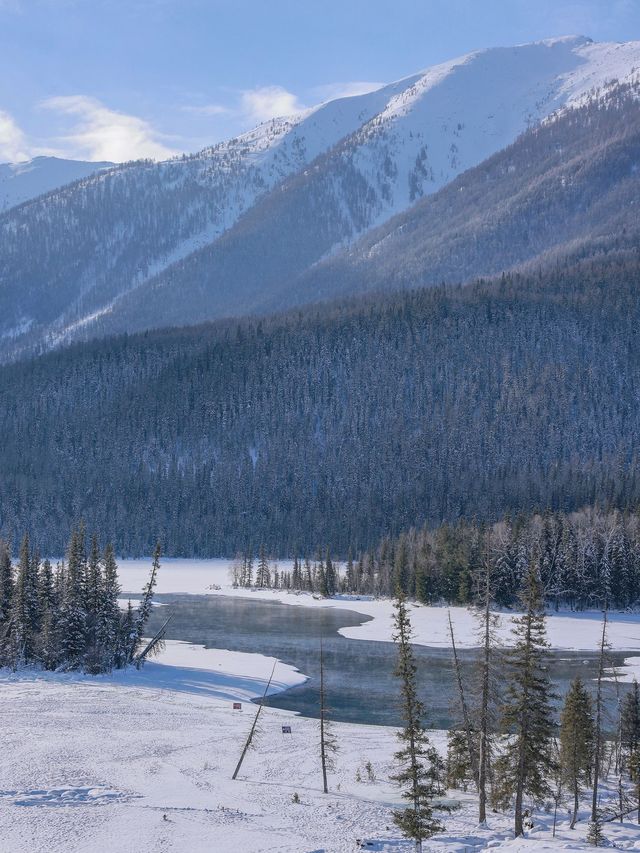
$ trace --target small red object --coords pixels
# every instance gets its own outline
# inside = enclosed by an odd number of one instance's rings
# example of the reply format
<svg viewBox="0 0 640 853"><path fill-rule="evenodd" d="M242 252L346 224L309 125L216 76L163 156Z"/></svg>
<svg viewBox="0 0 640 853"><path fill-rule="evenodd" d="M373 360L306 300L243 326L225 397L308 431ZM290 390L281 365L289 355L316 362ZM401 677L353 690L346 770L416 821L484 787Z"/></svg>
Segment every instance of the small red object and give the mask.
<svg viewBox="0 0 640 853"><path fill-rule="evenodd" d="M236 710L241 710L242 706L243 705L239 702L234 702L233 705L233 709Z"/></svg>

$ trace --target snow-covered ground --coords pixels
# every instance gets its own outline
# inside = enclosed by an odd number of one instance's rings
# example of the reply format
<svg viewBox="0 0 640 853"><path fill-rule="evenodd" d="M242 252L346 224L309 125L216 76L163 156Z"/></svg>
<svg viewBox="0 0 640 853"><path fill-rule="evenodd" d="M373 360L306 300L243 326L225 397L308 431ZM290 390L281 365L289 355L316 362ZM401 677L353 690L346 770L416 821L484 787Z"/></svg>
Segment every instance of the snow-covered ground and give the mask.
<svg viewBox="0 0 640 853"><path fill-rule="evenodd" d="M216 673L206 676L210 690L201 690L201 675L190 685L188 671L170 684L163 680L162 664L150 664L141 675L135 672L100 678L38 674L5 675L0 678L0 713L2 717L2 760L0 764L0 849L5 853L253 853L345 853L359 849L355 839L372 842L365 849L398 853L414 848L400 838L391 821L391 809L399 803L398 792L389 781L396 744L393 729L349 724L334 725L340 748L328 795L321 794L317 721L265 707L256 748L248 753L237 781L230 781L256 706L232 710L233 679L222 684L223 698L216 694ZM549 836L550 814L536 813L536 826L525 841L510 841L512 817L491 813L488 829L478 830L473 795L460 795L461 809L443 817L447 832L425 844L425 851L466 853L487 848L514 851L584 849L585 819L574 832L568 831L565 809L556 841ZM640 829L632 823L606 825L606 834L620 848L640 850ZM433 740L444 749L444 732L433 732ZM246 686L239 678L237 697L246 697ZM370 780L365 766L369 761L375 778ZM291 725L291 734L282 734L282 724ZM191 652L179 650L181 658Z"/></svg>
<svg viewBox="0 0 640 853"><path fill-rule="evenodd" d="M361 625L341 629L340 633L352 639L391 641L393 602L387 599L370 599L366 597L342 596L330 599L323 599L307 594L281 590L233 588L229 560L220 559L202 560L164 560L159 574L158 593L176 593L226 595L283 602L290 605L339 608L358 612L371 618ZM463 649L478 645L475 620L471 611L463 607L435 607L412 605L410 615L417 644L441 648L450 646L448 617L450 611L458 646ZM593 651L598 648L601 637L601 614L597 612L563 612L550 614L547 623L548 639L555 650ZM613 650L640 650L640 613L609 613L608 640ZM119 569L123 590L130 593L140 591L147 578L150 562L143 560L120 560ZM500 635L506 644L510 642L513 614L499 613ZM290 570L291 563L282 560L278 569Z"/></svg>
<svg viewBox="0 0 640 853"><path fill-rule="evenodd" d="M282 853L338 853L366 849L387 853L409 853L413 845L401 839L392 822L392 809L400 804L399 793L390 781L396 744L393 728L348 724L334 724L340 748L328 795L321 794L317 721L267 706L263 712L256 746L248 753L237 781L230 780L256 709L248 700L263 693L275 659L169 641L161 657L142 668L98 677L30 672L0 675L0 710L3 734L0 767L0 852L13 853L208 853L275 851ZM585 849L586 813L575 831L569 831L563 806L556 840L550 837L551 814L539 810L528 839L513 841L511 814L491 814L487 829L478 829L474 795L450 792L461 807L443 818L447 831L426 844L424 851L466 853L487 848L513 851ZM349 630L351 635L389 640L390 602L343 599L322 602L308 595L232 590L227 561L164 561L160 574L159 593L232 594L309 606L345 607L373 617L361 627ZM556 642L567 648L594 648L599 617L591 616L552 616ZM445 646L446 608L416 607L411 612L422 643ZM606 825L606 835L619 848L640 850L640 828L631 821ZM124 592L138 592L147 577L149 561L121 561L120 569ZM305 675L278 661L270 692L303 683ZM624 648L639 648L637 620L621 619L611 626ZM462 607L451 609L461 645L474 644L472 622ZM445 751L445 732L431 733L440 750ZM282 725L291 725L291 734L282 733ZM241 710L233 710L234 700L242 702Z"/></svg>

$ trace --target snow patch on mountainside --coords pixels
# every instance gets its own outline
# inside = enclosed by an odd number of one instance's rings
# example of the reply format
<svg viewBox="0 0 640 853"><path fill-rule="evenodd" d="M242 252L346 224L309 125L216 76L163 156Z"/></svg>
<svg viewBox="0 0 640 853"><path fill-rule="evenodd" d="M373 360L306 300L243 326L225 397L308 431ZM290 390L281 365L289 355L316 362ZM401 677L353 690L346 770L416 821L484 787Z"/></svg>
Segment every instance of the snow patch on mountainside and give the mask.
<svg viewBox="0 0 640 853"><path fill-rule="evenodd" d="M374 227L407 208L419 198L437 191L462 172L476 165L510 144L523 132L557 111L576 105L590 94L615 80L626 82L633 79L640 65L640 42L595 44L583 36L572 36L509 48L496 48L478 51L429 69L391 98L384 109L357 132L351 142L350 159L370 188L370 197L375 199L366 228ZM354 237L365 229L355 227Z"/></svg>
<svg viewBox="0 0 640 853"><path fill-rule="evenodd" d="M302 186L314 217L308 239L313 245L315 228L332 235L319 254L326 257L351 243L513 142L523 131L580 102L613 83L636 80L640 66L640 42L598 44L580 35L523 45L479 50L366 93L332 100L292 116L273 119L246 133L192 155L159 163L142 162L123 166L87 178L79 185L31 203L26 210L3 216L0 225L4 278L0 282L7 294L14 287L0 321L0 333L8 342L4 350L21 351L20 328L24 317L35 318L24 337L29 347L39 340L52 345L98 328L104 315L124 312L121 328L137 325L126 316L128 301L123 298L177 265L169 283L189 297L188 258L215 242L251 210L257 218L270 213L255 206L276 190ZM51 316L41 316L40 307L48 301L35 298L34 279L42 289L64 280L68 301ZM164 325L163 306L148 300L144 321L148 327ZM24 306L23 292L30 292L32 304ZM26 165L19 173L24 177L33 174ZM284 227L276 242L288 240ZM268 305L271 293L261 300Z"/></svg>
<svg viewBox="0 0 640 853"><path fill-rule="evenodd" d="M114 165L107 162L86 162L41 156L25 162L18 163L0 164L0 214L12 207L80 179L85 178L102 170L108 169Z"/></svg>

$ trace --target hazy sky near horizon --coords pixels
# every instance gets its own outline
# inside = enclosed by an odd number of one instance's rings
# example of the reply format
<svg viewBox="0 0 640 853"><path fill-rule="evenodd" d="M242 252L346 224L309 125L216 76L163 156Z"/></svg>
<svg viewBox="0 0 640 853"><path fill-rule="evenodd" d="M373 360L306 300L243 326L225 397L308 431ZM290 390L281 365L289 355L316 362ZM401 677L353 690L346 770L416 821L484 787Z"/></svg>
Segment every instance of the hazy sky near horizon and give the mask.
<svg viewBox="0 0 640 853"><path fill-rule="evenodd" d="M599 41L640 40L640 0L392 0L77 0L0 0L0 162L22 160L44 153L95 160L125 160L145 156L158 158L195 150L241 132L274 115L289 114L332 97L364 91L475 49L526 42L560 35L583 34Z"/></svg>

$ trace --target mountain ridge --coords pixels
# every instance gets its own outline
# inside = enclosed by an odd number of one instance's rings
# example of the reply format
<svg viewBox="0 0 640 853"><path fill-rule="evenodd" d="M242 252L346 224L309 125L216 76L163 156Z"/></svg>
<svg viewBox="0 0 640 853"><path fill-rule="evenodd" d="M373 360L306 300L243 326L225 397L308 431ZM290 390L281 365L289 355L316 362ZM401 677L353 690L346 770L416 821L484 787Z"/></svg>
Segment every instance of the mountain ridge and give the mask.
<svg viewBox="0 0 640 853"><path fill-rule="evenodd" d="M580 36L509 48L490 48L455 59L364 95L330 101L299 116L270 121L252 131L192 155L162 163L129 164L24 205L0 217L0 349L5 358L96 334L113 325L121 305L137 300L144 305L150 327L180 322L180 302L185 310L182 322L253 311L275 302L271 293L260 291L259 275L243 303L231 264L220 279L214 279L200 260L220 242L220 253L262 211L279 211L284 223L280 231L262 228L272 245L288 248L311 264L355 242L363 234L451 182L459 174L509 144L524 130L607 85L614 73L629 79L640 65L640 43L598 44ZM326 170L320 196L307 200L316 212L304 245L288 245L287 223L295 220L295 210L284 211L278 197L322 168ZM192 265L202 279L194 285L197 298L192 306L185 298L192 284L180 278ZM176 315L168 316L157 288L160 280L170 284L163 291L176 306ZM279 279L299 271L283 266Z"/></svg>
<svg viewBox="0 0 640 853"><path fill-rule="evenodd" d="M38 156L28 161L13 163L0 163L0 214L14 207L56 190L73 182L87 178L96 173L115 167L114 163L103 161L98 162L67 159L54 156Z"/></svg>

